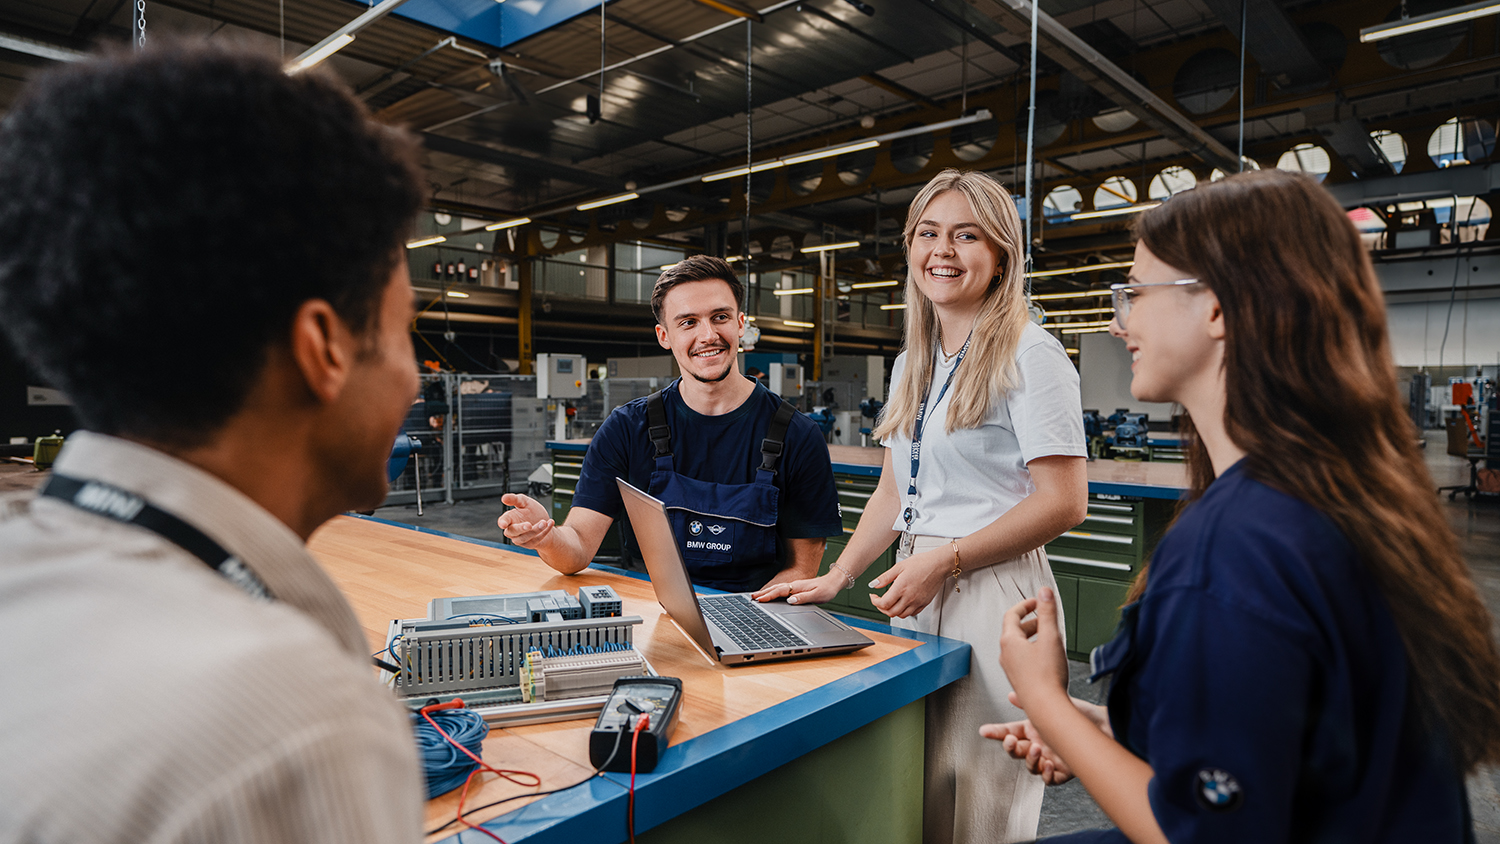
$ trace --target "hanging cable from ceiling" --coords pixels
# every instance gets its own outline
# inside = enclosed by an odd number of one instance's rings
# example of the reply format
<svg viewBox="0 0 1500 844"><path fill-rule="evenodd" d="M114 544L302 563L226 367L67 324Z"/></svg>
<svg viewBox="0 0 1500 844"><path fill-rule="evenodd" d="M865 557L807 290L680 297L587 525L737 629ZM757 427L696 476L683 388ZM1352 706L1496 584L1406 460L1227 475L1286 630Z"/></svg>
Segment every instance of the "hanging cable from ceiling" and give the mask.
<svg viewBox="0 0 1500 844"><path fill-rule="evenodd" d="M962 34L961 59L961 116L967 114L967 86L968 64L968 33L966 29Z"/></svg>
<svg viewBox="0 0 1500 844"><path fill-rule="evenodd" d="M745 17L746 39L745 79L746 83L746 166L744 196L744 208L741 233L741 261L746 265L746 274L748 278L751 188L752 188L753 136L752 107L753 18ZM742 313L749 313L750 285L746 284L744 288L745 301L742 307Z"/></svg>
<svg viewBox="0 0 1500 844"><path fill-rule="evenodd" d="M1239 173L1245 171L1245 103L1246 99L1245 80L1248 10L1248 0L1242 0L1241 19L1240 46L1238 138Z"/></svg>
<svg viewBox="0 0 1500 844"><path fill-rule="evenodd" d="M607 60L606 55L606 0L600 0L600 66L598 90L597 95L589 95L586 99L586 115L591 126L602 118L602 102L604 94L605 76Z"/></svg>
<svg viewBox="0 0 1500 844"><path fill-rule="evenodd" d="M1029 91L1024 198L1026 210L1025 296L1029 305L1032 292L1030 274L1034 271L1033 254L1033 219L1036 205L1033 200L1033 182L1037 87L1037 71L1038 9L1036 0L1031 0L1031 19L1029 69Z"/></svg>

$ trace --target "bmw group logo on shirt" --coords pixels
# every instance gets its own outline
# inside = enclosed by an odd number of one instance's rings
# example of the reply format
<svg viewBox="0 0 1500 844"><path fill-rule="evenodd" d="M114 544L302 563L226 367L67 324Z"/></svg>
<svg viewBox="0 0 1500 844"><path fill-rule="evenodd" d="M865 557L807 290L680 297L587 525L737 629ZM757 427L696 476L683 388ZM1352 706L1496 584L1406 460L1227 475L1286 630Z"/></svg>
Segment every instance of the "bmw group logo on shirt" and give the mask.
<svg viewBox="0 0 1500 844"><path fill-rule="evenodd" d="M689 533L694 536L698 536L702 534L704 527L701 521L695 520L688 525Z"/></svg>
<svg viewBox="0 0 1500 844"><path fill-rule="evenodd" d="M1216 812L1229 812L1239 807L1243 797L1243 792L1236 778L1224 770L1213 768L1205 768L1198 772L1195 785L1195 795L1199 803L1206 809Z"/></svg>

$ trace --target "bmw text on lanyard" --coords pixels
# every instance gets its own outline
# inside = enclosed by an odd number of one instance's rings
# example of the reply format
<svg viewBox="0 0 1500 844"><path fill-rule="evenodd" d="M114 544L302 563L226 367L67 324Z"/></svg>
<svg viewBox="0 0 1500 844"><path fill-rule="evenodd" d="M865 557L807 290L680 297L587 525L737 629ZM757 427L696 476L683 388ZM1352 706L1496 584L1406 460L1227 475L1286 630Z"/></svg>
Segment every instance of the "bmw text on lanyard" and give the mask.
<svg viewBox="0 0 1500 844"><path fill-rule="evenodd" d="M253 597L268 601L275 599L261 579L241 561L204 533L181 519L154 506L138 495L108 484L92 480L86 481L63 475L54 475L38 494L64 501L80 509L120 522L135 525L154 532L192 554L243 591Z"/></svg>
<svg viewBox="0 0 1500 844"><path fill-rule="evenodd" d="M907 492L909 504L903 512L904 522L909 531L917 515L914 505L917 494L916 484L920 463L921 442L925 411L928 402L924 399L918 409L914 424L911 445L911 463L909 487ZM959 351L945 382L933 404L935 409L942 401L951 384L959 366L964 358L972 340L972 331Z"/></svg>

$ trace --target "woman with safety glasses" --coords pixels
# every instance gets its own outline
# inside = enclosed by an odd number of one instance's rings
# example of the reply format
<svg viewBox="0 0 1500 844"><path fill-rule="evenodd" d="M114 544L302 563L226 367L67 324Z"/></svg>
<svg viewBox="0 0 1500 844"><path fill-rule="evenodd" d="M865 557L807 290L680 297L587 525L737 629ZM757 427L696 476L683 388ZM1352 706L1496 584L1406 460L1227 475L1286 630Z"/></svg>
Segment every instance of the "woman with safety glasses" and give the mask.
<svg viewBox="0 0 1500 844"><path fill-rule="evenodd" d="M1107 710L1070 699L1053 593L1019 603L1006 614L1000 660L1030 721L989 725L983 730L1050 783L1078 776L1119 829L1068 836L1070 840L1157 842L1405 841L1446 842L1473 840L1463 776L1481 763L1500 760L1500 664L1490 622L1439 505L1398 394L1381 291L1358 234L1334 199L1307 176L1271 171L1239 175L1178 195L1136 222L1136 258L1128 283L1117 286L1113 332L1131 352L1135 398L1180 404L1191 419L1188 502L1133 588L1115 639L1094 653L1095 678L1111 677Z"/></svg>

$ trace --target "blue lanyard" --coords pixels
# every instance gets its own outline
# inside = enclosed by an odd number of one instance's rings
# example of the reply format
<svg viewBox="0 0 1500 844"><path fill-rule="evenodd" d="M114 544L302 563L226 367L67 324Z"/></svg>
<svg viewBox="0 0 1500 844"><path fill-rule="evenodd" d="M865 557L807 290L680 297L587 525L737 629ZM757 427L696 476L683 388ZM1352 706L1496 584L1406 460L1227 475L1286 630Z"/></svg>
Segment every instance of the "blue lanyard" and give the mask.
<svg viewBox="0 0 1500 844"><path fill-rule="evenodd" d="M927 402L925 398L918 409L914 423L911 447L911 466L909 487L907 493L909 501L914 502L917 494L915 482L919 473L922 432ZM972 340L972 331L957 354L953 367L933 404L935 408L940 404L951 384L959 366L964 358ZM903 512L903 519L909 529L916 516L914 507L909 504Z"/></svg>

